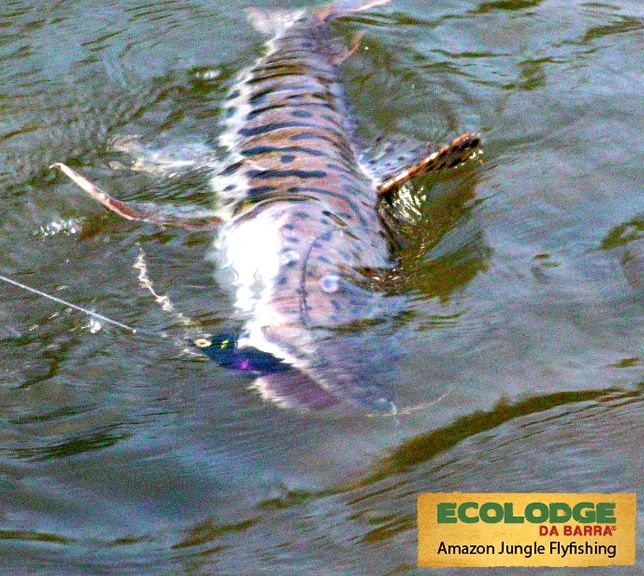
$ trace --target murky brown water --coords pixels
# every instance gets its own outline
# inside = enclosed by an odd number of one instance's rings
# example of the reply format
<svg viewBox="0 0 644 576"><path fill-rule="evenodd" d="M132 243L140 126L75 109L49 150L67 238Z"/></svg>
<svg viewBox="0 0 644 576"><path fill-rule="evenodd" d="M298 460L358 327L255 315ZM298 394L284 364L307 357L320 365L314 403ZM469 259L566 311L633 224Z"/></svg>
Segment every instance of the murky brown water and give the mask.
<svg viewBox="0 0 644 576"><path fill-rule="evenodd" d="M400 409L429 404L399 419L302 417L261 402L244 377L185 354L170 340L105 327L94 333L87 318L4 285L0 286L0 562L3 574L379 574L416 574L415 498L422 491L635 491L643 475L641 368L644 240L641 166L642 6L636 1L577 2L500 0L495 2L398 0L385 9L342 22L339 33L365 30L364 49L344 65L344 78L366 136L398 133L440 143L467 129L484 131L485 164L424 181L415 194L416 240L403 256L410 308L397 333L406 352L394 388ZM205 260L212 239L208 235L133 225L104 212L46 165L56 160L71 162L123 199L209 205L210 193L199 175L165 181L112 166L129 161L109 147L113 137L136 134L149 143L213 141L221 103L232 76L261 53L263 39L247 24L238 3L205 1L3 1L0 11L0 272L148 331L179 333L181 329L140 286L133 265L143 248L155 283L182 311L213 332L232 315L231 303ZM255 2L263 8L302 6L296 2ZM637 568L586 572L636 574ZM545 569L525 573L563 573Z"/></svg>

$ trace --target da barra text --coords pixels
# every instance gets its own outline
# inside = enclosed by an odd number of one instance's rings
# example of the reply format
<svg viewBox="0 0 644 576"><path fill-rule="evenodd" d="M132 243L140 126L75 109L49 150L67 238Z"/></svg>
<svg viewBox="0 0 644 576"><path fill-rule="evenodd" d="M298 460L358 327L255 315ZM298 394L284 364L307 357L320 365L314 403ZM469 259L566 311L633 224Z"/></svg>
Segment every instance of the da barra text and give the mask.
<svg viewBox="0 0 644 576"><path fill-rule="evenodd" d="M590 566L633 565L635 561L636 494L503 493L433 493L421 495L418 500L418 515L419 537L418 560L420 567L553 566Z"/></svg>

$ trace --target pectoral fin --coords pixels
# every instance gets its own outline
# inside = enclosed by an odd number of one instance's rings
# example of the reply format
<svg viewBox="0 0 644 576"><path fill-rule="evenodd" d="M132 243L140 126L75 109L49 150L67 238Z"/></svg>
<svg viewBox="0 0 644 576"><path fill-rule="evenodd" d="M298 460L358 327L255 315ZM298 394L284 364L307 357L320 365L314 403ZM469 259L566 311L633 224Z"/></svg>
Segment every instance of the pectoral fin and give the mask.
<svg viewBox="0 0 644 576"><path fill-rule="evenodd" d="M199 142L189 142L158 145L151 145L142 143L137 136L121 136L112 140L111 147L114 151L126 154L132 157L133 161L129 168L134 171L143 172L164 177L171 177L199 170L213 170L216 166L213 150L208 146Z"/></svg>
<svg viewBox="0 0 644 576"><path fill-rule="evenodd" d="M58 169L80 188L85 191L108 210L128 220L146 222L166 226L182 227L190 230L210 229L216 229L222 222L220 218L210 212L202 212L187 214L180 214L178 208L175 214L164 214L159 210L145 206L138 206L118 200L102 190L79 173L62 163L56 163L51 166L52 169Z"/></svg>
<svg viewBox="0 0 644 576"><path fill-rule="evenodd" d="M431 172L449 168L453 168L469 160L479 146L481 141L480 133L465 133L437 151L423 157L416 163L408 166L383 178L378 188L379 197L386 194L403 185L414 178Z"/></svg>

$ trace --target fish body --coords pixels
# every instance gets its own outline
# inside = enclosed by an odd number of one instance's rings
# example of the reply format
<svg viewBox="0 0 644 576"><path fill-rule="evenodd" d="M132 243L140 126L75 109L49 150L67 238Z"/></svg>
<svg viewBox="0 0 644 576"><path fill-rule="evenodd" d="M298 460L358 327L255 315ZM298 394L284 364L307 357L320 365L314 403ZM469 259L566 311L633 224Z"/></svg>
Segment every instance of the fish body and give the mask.
<svg viewBox="0 0 644 576"><path fill-rule="evenodd" d="M363 361L364 347L356 344L351 351L339 351L332 335L335 329L353 322L372 318L383 312L385 295L366 286L368 279L361 271L392 267L388 237L375 209L378 196L375 181L359 160L361 152L356 145L355 129L338 76L339 55L329 34L329 18L318 13L312 16L295 15L269 43L267 53L239 77L225 106L228 117L220 143L229 150L228 166L213 180L213 188L224 191L232 217L219 233L216 247L221 266L232 271L236 305L247 320L237 347L258 349L279 358L301 372L293 386L302 387L303 373L324 393L380 411L394 410L385 386L356 381L355 369ZM275 394L265 389L266 394L282 401L287 395L283 389ZM351 357L354 368L347 371L347 357Z"/></svg>
<svg viewBox="0 0 644 576"><path fill-rule="evenodd" d="M159 172L200 164L219 167L210 181L220 204L216 213L194 210L189 213L139 206L118 200L63 163L54 165L107 209L128 220L193 229L217 230L215 252L219 270L226 271L243 326L237 336L222 335L194 342L204 353L225 366L248 370L259 376L254 383L264 397L281 405L318 408L334 406L355 407L371 412L392 413L396 411L390 386L397 350L395 338L375 337L371 326L405 309L402 296L388 296L381 281L393 268L392 248L400 244L401 237L386 200L400 185L425 172L454 167L471 157L481 138L476 134L464 134L433 153L424 145L407 151L397 150L394 159L371 157L358 145L356 130L338 74L338 64L357 49L357 41L349 50L334 41L328 24L336 18L390 2L379 0L364 5L348 0L308 14L299 12L263 14L252 10L255 27L272 35L265 54L239 76L224 106L226 117L219 143L227 156L220 165L214 155L190 146L187 157L178 157L175 150L149 153L134 166L156 165ZM120 145L132 149L127 139Z"/></svg>

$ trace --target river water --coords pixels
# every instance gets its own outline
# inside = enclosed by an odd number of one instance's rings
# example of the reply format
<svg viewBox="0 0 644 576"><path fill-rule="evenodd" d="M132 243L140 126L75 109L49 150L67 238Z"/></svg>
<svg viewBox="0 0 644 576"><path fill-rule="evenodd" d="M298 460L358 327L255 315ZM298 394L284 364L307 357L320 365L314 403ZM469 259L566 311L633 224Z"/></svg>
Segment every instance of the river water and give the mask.
<svg viewBox="0 0 644 576"><path fill-rule="evenodd" d="M200 173L165 179L128 170L130 159L113 149L114 139L136 135L149 144L209 144L217 135L222 100L235 74L261 54L264 39L248 24L238 2L202 0L4 0L0 6L0 273L145 330L135 336L6 285L0 285L0 566L4 575L416 574L416 496L426 491L636 491L643 477L642 332L644 250L642 176L642 4L634 0L395 1L392 5L339 22L335 30L348 41L356 30L365 32L361 50L341 67L364 137L402 134L422 141L443 142L466 130L483 131L484 161L416 184L404 209L413 212L413 243L402 256L408 311L394 333L405 351L393 387L401 414L397 418L331 417L279 410L248 388L248 378L186 353L167 334L181 334L181 323L163 311L139 282L133 265L143 251L154 286L207 331L215 332L232 316L231 302L208 262L211 235L132 224L104 212L63 177L45 169L52 161L70 162L124 200L208 206L213 198ZM256 1L264 9L300 7L302 2ZM634 567L584 571L589 574L636 574ZM578 573L535 568L529 574Z"/></svg>

